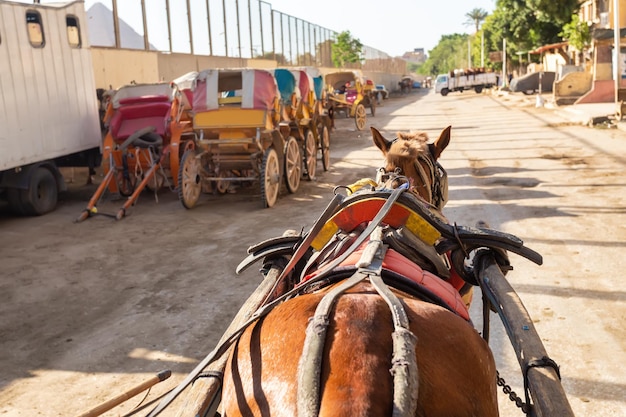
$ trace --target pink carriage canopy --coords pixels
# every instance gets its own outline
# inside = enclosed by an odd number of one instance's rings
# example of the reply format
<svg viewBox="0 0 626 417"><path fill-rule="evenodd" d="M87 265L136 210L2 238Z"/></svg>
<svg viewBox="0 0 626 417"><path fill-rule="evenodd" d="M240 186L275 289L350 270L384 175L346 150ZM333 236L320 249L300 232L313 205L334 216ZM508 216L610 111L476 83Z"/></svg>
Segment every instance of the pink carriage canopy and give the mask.
<svg viewBox="0 0 626 417"><path fill-rule="evenodd" d="M297 70L291 70L291 71L295 78L296 84L300 90L301 96L304 102L308 104L314 104L308 102L310 92L313 92L315 100L315 95L313 78L304 70L295 69Z"/></svg>
<svg viewBox="0 0 626 417"><path fill-rule="evenodd" d="M219 108L219 97L241 96L241 108L248 109L268 109L272 108L274 101L279 95L277 84L272 74L266 70L254 69L210 69L199 72L192 86L193 96L193 111L215 110Z"/></svg>

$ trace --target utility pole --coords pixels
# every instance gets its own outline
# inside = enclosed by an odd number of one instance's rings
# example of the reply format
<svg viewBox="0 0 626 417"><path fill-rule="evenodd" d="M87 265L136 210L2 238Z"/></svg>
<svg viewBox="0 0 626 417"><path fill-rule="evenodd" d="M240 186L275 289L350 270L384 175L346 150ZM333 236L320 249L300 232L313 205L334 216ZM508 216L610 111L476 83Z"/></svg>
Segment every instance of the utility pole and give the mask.
<svg viewBox="0 0 626 417"><path fill-rule="evenodd" d="M614 0L613 4L614 24L614 51L613 62L615 86L615 99L616 107L620 106L619 101L619 93L621 77L621 68L620 64L621 58L621 39L619 4L619 0ZM617 110L617 114L621 114L621 108Z"/></svg>
<svg viewBox="0 0 626 417"><path fill-rule="evenodd" d="M502 65L502 85L504 86L508 86L508 80L506 72L507 63L506 60L506 38L503 39L503 40Z"/></svg>
<svg viewBox="0 0 626 417"><path fill-rule="evenodd" d="M481 68L483 68L485 67L484 60L484 33L485 32L481 31Z"/></svg>

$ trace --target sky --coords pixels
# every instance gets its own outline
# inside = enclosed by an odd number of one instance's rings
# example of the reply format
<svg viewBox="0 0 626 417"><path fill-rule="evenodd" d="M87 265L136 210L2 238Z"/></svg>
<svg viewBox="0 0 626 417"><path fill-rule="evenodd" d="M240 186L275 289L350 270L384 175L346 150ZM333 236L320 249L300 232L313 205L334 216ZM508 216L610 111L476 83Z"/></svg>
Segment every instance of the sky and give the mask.
<svg viewBox="0 0 626 417"><path fill-rule="evenodd" d="M416 0L315 0L311 1L295 0L267 0L273 8L296 17L304 19L337 32L349 30L353 37L360 40L363 44L380 50L392 56L399 56L416 48L424 48L426 53L437 45L442 35L457 33L474 33L475 29L474 25L466 25L466 14L475 8L481 8L490 13L495 9L495 0L438 0L434 1Z"/></svg>
<svg viewBox="0 0 626 417"><path fill-rule="evenodd" d="M466 14L475 8L480 8L490 13L495 9L496 0L438 0L428 2L424 0L262 0L262 3L270 4L273 9L337 32L350 31L351 35L365 45L382 51L392 56L400 56L417 48L423 48L426 53L436 46L442 35L457 33L472 33L476 30L473 24L469 24ZM118 0L118 9L122 18L142 33L140 0ZM160 44L167 44L167 34L163 31L149 28L151 40ZM163 0L145 0L150 9L162 9ZM148 24L163 28L164 16L149 19ZM179 15L172 18L186 23L185 12L179 8L171 12ZM87 9L98 1L110 5L112 0L84 0ZM206 0L192 0L192 8L195 2L204 5ZM175 43L190 43L184 39L174 39ZM210 0L211 3L221 4L222 0ZM228 4L234 4L236 0L223 0ZM175 29L172 36L180 36ZM198 30L205 30L202 25L198 25ZM42 0L43 3L60 0ZM246 0L238 0L240 4L245 4ZM23 2L33 2L29 0L17 0ZM169 3L176 4L176 0Z"/></svg>

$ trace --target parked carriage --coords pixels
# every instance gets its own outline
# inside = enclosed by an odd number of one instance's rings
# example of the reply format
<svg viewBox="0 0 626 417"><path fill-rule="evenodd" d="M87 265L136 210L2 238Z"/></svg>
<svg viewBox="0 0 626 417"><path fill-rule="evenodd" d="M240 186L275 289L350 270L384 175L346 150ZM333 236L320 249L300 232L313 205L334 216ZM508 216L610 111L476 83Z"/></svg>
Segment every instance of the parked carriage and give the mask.
<svg viewBox="0 0 626 417"><path fill-rule="evenodd" d="M313 100L305 102L306 108L313 120L313 124L316 128L319 136L318 148L321 152L321 156L324 172L330 168L330 132L332 123L327 106L328 96L324 87L324 78L319 69L312 67L304 67L299 70L301 70L308 74L307 78L312 85L313 91L315 95Z"/></svg>
<svg viewBox="0 0 626 417"><path fill-rule="evenodd" d="M271 207L276 203L282 181L286 142L280 130L280 96L274 76L268 71L256 69L208 69L198 73L192 85L192 118L191 127L195 139L190 142L182 157L178 174L178 190L179 198L184 207L189 209L195 206L202 192L216 191L225 194L233 184L245 185L256 184L260 186L260 192L264 207Z"/></svg>
<svg viewBox="0 0 626 417"><path fill-rule="evenodd" d="M171 174L178 172L180 146L186 139L184 133L186 125L182 116L182 97L176 85L172 83L156 83L152 84L134 84L123 86L113 93L108 103L104 121L107 128L103 143L103 167L105 176L85 209L76 220L81 221L98 213L97 205L107 190L128 198L114 216L118 221L125 216L128 209L136 203L142 191L146 188L156 192L167 184L177 187L177 176Z"/></svg>
<svg viewBox="0 0 626 417"><path fill-rule="evenodd" d="M348 117L354 117L356 128L361 131L365 128L367 119L366 110L368 107L372 116L375 116L376 102L373 81L364 79L357 71L339 71L326 74L325 79L328 97L328 110L333 118L335 112L342 112Z"/></svg>
<svg viewBox="0 0 626 417"><path fill-rule="evenodd" d="M290 146L291 140L288 138L295 138L300 145L304 178L311 180L315 178L317 170L317 157L320 152L324 170L329 170L330 137L328 120L323 120L316 111L317 100L313 78L305 71L300 69L286 69L280 68L273 71L281 96L281 132L287 139L286 153L285 177L288 190L292 192L295 185L296 175L294 175L296 169L291 162L297 153L294 145Z"/></svg>

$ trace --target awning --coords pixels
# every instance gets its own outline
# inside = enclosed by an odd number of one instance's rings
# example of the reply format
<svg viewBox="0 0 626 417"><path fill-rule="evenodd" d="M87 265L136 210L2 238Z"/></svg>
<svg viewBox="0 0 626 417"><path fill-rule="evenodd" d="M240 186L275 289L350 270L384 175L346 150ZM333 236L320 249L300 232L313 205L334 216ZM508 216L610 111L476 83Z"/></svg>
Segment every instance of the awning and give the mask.
<svg viewBox="0 0 626 417"><path fill-rule="evenodd" d="M568 45L568 41L563 41L565 42L556 43L542 46L535 49L536 50L529 51L530 54L540 54L553 49L559 49L563 47Z"/></svg>

